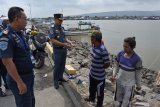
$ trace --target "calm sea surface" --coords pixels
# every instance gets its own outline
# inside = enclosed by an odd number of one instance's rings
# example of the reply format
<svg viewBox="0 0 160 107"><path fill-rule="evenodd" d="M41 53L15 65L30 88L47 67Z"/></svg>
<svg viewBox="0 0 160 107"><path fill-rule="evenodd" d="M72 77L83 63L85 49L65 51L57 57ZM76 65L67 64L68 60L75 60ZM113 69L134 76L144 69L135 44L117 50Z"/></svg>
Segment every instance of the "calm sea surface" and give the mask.
<svg viewBox="0 0 160 107"><path fill-rule="evenodd" d="M90 20L92 21L87 21L90 22L95 23L95 25L99 25L99 26L101 29L103 36L103 40L105 44L105 45L110 53L116 54L121 50L123 49L122 44L123 46L123 40L125 37L132 36L136 36L137 46L135 50L141 57L142 58L144 67L150 68L154 70L160 71L160 21L156 21L150 20L152 21L132 20ZM73 27L77 27L78 25L76 24L80 21L74 20L76 21L64 21L64 24L65 28ZM88 36L73 36L74 39L86 42L90 42L90 37Z"/></svg>

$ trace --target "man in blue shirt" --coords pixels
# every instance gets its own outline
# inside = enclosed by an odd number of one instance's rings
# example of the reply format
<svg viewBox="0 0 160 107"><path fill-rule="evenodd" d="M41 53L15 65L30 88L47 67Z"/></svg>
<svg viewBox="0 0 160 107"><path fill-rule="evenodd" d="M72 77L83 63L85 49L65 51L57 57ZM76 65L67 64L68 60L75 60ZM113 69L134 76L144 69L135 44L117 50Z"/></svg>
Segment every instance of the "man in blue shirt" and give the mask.
<svg viewBox="0 0 160 107"><path fill-rule="evenodd" d="M5 97L6 95L2 90L1 85L2 87L2 81L1 76L3 78L4 84L5 89L9 89L7 84L6 81L6 77L7 71L4 65L3 64L1 58L0 60L0 97ZM3 21L2 19L2 24L0 26L0 32L1 34L3 30L7 28L8 23L8 19L4 19Z"/></svg>
<svg viewBox="0 0 160 107"><path fill-rule="evenodd" d="M2 61L6 68L8 73L7 76L7 83L13 94L14 95L17 107L35 107L35 100L33 90L34 78L33 69L33 65L31 59L31 55L28 43L27 43L24 32L22 31L25 27L27 24L27 18L25 14L23 9L19 7L11 7L8 12L8 16L10 24L4 31L3 30L0 36L0 52Z"/></svg>
<svg viewBox="0 0 160 107"><path fill-rule="evenodd" d="M54 53L53 54L53 58L55 66L54 71L54 85L55 89L58 89L59 87L59 81L64 82L65 82L67 81L63 78L63 74L65 69L66 58L67 54L67 49L72 47L72 42L67 39L66 40L64 29L61 25L62 25L63 19L63 14L54 14L54 19L55 23L53 28L52 26L49 30L49 34L52 44Z"/></svg>

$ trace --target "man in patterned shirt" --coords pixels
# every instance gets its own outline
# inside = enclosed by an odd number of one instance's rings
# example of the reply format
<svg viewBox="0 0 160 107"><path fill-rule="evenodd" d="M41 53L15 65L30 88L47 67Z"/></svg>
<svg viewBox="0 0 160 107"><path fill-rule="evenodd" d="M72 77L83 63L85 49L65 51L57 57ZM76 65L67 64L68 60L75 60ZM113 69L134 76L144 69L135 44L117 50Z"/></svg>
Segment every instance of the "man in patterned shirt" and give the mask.
<svg viewBox="0 0 160 107"><path fill-rule="evenodd" d="M100 31L94 30L91 36L92 49L91 47L91 65L89 77L90 79L89 94L89 98L86 98L85 100L93 103L94 101L95 103L96 93L97 95L97 103L96 107L102 107L103 105L104 94L105 80L106 74L105 69L109 67L110 65L109 56L108 52L106 48L102 42L101 43L102 39L102 33Z"/></svg>

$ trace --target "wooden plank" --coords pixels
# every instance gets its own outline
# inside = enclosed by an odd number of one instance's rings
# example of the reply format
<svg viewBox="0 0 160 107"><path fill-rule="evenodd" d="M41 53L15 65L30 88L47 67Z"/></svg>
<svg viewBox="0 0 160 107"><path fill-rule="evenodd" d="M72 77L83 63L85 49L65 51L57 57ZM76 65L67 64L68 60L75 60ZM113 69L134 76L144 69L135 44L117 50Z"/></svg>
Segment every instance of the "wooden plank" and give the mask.
<svg viewBox="0 0 160 107"><path fill-rule="evenodd" d="M76 70L70 65L65 65L66 71L69 75L70 74L76 75Z"/></svg>

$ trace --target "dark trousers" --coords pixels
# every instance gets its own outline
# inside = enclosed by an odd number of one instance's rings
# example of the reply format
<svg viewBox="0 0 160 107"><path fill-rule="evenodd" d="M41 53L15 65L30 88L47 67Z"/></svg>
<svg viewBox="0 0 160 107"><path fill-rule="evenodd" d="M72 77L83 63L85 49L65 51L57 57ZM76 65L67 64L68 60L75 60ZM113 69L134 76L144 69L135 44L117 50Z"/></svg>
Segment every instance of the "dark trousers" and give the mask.
<svg viewBox="0 0 160 107"><path fill-rule="evenodd" d="M33 87L34 83L34 77L33 73L29 74L21 75L20 76L25 84L26 84L27 88L27 93L26 93L22 95L19 94L19 91L16 83L8 74L7 77L7 83L13 94L15 98L16 104L17 107L35 107L35 102L34 91Z"/></svg>
<svg viewBox="0 0 160 107"><path fill-rule="evenodd" d="M63 78L63 74L65 70L65 66L67 53L67 49L63 48L59 49L54 49L53 59L54 61L55 66L54 69L53 78L54 76L54 81L58 81L58 80Z"/></svg>
<svg viewBox="0 0 160 107"><path fill-rule="evenodd" d="M4 82L4 86L7 87L6 79L7 71L4 65L3 64L1 58L0 60L0 88L2 85L2 81L1 77L2 77Z"/></svg>
<svg viewBox="0 0 160 107"><path fill-rule="evenodd" d="M101 106L100 107L103 105L104 95L105 80L97 80L90 76L90 80L89 91L89 98L91 101L95 101L96 95L97 93L97 106Z"/></svg>

